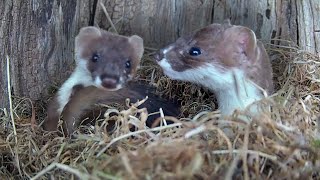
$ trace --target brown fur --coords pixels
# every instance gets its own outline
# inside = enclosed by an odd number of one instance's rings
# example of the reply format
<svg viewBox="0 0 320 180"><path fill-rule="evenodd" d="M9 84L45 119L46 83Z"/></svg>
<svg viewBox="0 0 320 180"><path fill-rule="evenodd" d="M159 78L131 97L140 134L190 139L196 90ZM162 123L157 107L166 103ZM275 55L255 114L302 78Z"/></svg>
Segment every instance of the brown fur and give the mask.
<svg viewBox="0 0 320 180"><path fill-rule="evenodd" d="M57 100L56 94L48 104L47 109L47 117L44 122L43 125L44 130L51 131L55 131L58 125L58 123L60 115L57 111L57 110L59 107Z"/></svg>
<svg viewBox="0 0 320 180"><path fill-rule="evenodd" d="M58 110L59 106L57 97L57 93L51 100L52 101L49 101L47 109L47 117L43 124L43 128L48 131L54 131L57 129L58 123L60 116L60 115L57 110ZM77 85L72 88L72 92L70 97L69 100L81 89L84 88L83 85L79 85L81 84Z"/></svg>
<svg viewBox="0 0 320 180"><path fill-rule="evenodd" d="M225 21L225 24L213 24L199 30L186 36L180 38L172 44L164 48L173 47L170 51L164 54L162 49L156 59L160 60L165 56L173 70L180 72L197 67L203 66L207 63L212 64L223 73L235 67L244 70L247 77L264 89L270 94L273 92L272 71L270 60L262 43L256 40L254 32L248 28L241 26L237 26L231 25L229 21ZM188 54L191 47L197 47L201 49L201 55L197 56L192 56Z"/></svg>
<svg viewBox="0 0 320 180"><path fill-rule="evenodd" d="M58 92L48 105L48 116L43 126L45 130L52 130L56 128L60 114L59 109L63 109L65 107L59 107L60 102L58 97L62 97L61 93L68 101L76 91L86 84L93 85L110 91L117 90L126 84L135 75L144 51L142 38L135 35L128 37L114 34L98 28L89 26L89 27L82 27L75 40L76 61L77 66L73 74L81 74L82 77L74 76L71 75L69 79L64 83ZM73 88L71 94L69 94L70 85ZM100 78L101 84L94 82ZM85 83L83 84L81 79L86 79ZM130 64L129 68L127 65L128 61ZM98 56L96 60L93 57Z"/></svg>
<svg viewBox="0 0 320 180"><path fill-rule="evenodd" d="M154 96L147 85L138 85L137 83L126 86L127 82L129 82L135 74L143 54L143 41L140 37L136 36L127 37L113 34L98 28L92 27L85 27L80 30L75 42L77 68L73 74L80 73L82 77L74 76L74 78L71 76L60 89L64 88L68 90L72 86L72 91L70 97L67 92L68 102L63 108L62 114L64 121L63 125L66 135L71 134L78 125L83 114L87 109L92 110L95 103L101 103L107 104L112 103L124 103L126 98L131 98L134 102L138 99L142 99L146 96L151 96L145 105L152 111L161 107L165 108L167 113L177 116L179 111L179 106L168 103L168 105L158 97ZM43 126L45 130L57 130L60 115L58 111L60 108L57 94L49 104L48 109L48 116ZM91 86L85 87L81 82L81 78L90 79L85 82ZM101 85L96 83L97 78L101 80ZM57 93L62 93L65 91L60 91ZM66 83L71 82L71 85ZM125 88L121 89L124 85Z"/></svg>
<svg viewBox="0 0 320 180"><path fill-rule="evenodd" d="M68 135L72 134L79 125L81 121L84 117L84 113L88 110L93 113L94 108L94 104L106 104L115 103L124 104L126 99L129 98L132 102L136 102L137 100L141 100L147 96L148 96L148 100L141 106L147 108L149 112L154 112L159 111L159 108L163 108L165 115L177 116L180 114L179 107L176 103L172 102L162 99L154 94L155 89L151 87L146 84L140 84L136 82L128 83L127 86L117 91L108 91L92 86L86 87L76 91L74 95L70 100L63 110L62 115L64 123L63 125L65 134ZM154 117L148 120L149 127L155 119ZM50 127L50 129L55 129L58 127L55 125L54 127Z"/></svg>
<svg viewBox="0 0 320 180"><path fill-rule="evenodd" d="M138 36L125 37L125 36L118 35L93 27L86 27L82 28L79 34L76 38L76 50L77 58L80 59L87 60L87 68L90 72L93 80L99 76L102 81L108 80L104 88L110 89L114 89L118 84L123 85L126 81L130 80L136 73L137 67L139 66L141 58L143 54L143 40ZM98 55L99 59L96 61L92 60L94 55ZM126 62L130 62L131 67L126 67ZM120 78L123 78L122 82Z"/></svg>

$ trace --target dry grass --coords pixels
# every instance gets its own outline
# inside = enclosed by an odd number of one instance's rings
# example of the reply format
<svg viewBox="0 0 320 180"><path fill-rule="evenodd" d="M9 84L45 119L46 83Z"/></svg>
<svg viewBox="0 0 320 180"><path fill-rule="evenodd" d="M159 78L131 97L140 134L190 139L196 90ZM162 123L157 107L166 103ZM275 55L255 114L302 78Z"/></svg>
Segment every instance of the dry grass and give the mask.
<svg viewBox="0 0 320 180"><path fill-rule="evenodd" d="M167 120L175 120L174 124L148 129L143 123L148 115L145 110L129 106L123 110L111 108L109 112L116 112L116 116L108 117L100 127L81 127L81 132L77 139L66 139L54 133L44 132L34 121L35 117L39 124L44 118L39 104L35 104L36 110L29 99L13 97L13 106L11 110L15 118L16 130L14 130L7 111L1 119L0 140L1 161L0 175L1 179L24 179L28 178L37 179L49 179L53 177L59 179L79 178L84 179L228 179L320 179L320 139L318 122L320 107L320 71L320 59L314 55L291 48L277 48L273 47L268 50L273 56L273 66L275 74L275 80L278 91L272 96L262 102L273 105L271 113L266 113L254 118L251 124L245 124L236 115L227 119L219 119L219 112L215 111L215 100L213 95L206 90L191 84L173 81L164 76L158 66L154 64L148 55L144 57L142 67L139 72L139 79L148 82L158 87L159 93L167 97L181 99L185 118L166 117ZM111 135L105 132L105 124L111 119L115 119L121 123ZM233 137L228 137L221 128L223 126L234 132ZM137 131L129 132L129 126L135 126Z"/></svg>

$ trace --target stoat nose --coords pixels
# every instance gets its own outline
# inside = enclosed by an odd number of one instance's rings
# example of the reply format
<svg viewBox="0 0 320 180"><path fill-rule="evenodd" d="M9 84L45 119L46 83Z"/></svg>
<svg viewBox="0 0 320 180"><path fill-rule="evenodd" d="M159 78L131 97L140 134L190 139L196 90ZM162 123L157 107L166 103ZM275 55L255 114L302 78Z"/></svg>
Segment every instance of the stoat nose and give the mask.
<svg viewBox="0 0 320 180"><path fill-rule="evenodd" d="M103 75L99 78L101 78L101 86L102 86L107 89L116 89L119 83L119 78L106 75Z"/></svg>
<svg viewBox="0 0 320 180"><path fill-rule="evenodd" d="M102 85L104 88L111 89L115 89L117 87L118 81L115 79L110 78L106 78L102 80Z"/></svg>
<svg viewBox="0 0 320 180"><path fill-rule="evenodd" d="M157 61L159 62L160 61L163 59L164 55L161 49L160 51L159 51L155 54L154 54L153 58Z"/></svg>

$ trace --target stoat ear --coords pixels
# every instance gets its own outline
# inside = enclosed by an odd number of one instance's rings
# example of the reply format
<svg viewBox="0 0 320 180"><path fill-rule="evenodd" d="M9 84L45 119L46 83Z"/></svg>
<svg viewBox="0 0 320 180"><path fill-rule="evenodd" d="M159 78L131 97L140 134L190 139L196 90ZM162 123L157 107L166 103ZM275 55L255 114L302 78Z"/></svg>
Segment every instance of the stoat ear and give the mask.
<svg viewBox="0 0 320 180"><path fill-rule="evenodd" d="M226 42L230 42L233 43L234 50L238 52L244 53L249 59L254 60L257 55L257 41L255 33L250 29L246 27L240 26L233 26L225 30L224 35L224 39L225 37L228 41Z"/></svg>
<svg viewBox="0 0 320 180"><path fill-rule="evenodd" d="M225 19L222 24L222 25L224 28L225 29L226 29L232 26L231 21L230 23L230 19Z"/></svg>
<svg viewBox="0 0 320 180"><path fill-rule="evenodd" d="M80 29L79 35L92 35L101 36L101 32L99 28L92 26L87 26L89 27L84 27Z"/></svg>
<svg viewBox="0 0 320 180"><path fill-rule="evenodd" d="M80 49L81 45L86 42L90 39L101 36L102 34L100 29L96 27L90 26L86 27L81 28L79 33L76 37L75 41L75 45L76 49Z"/></svg>
<svg viewBox="0 0 320 180"><path fill-rule="evenodd" d="M134 48L138 58L139 58L139 60L141 59L144 51L143 39L140 37L136 35L132 35L134 36L129 37L129 43L132 44L132 45Z"/></svg>

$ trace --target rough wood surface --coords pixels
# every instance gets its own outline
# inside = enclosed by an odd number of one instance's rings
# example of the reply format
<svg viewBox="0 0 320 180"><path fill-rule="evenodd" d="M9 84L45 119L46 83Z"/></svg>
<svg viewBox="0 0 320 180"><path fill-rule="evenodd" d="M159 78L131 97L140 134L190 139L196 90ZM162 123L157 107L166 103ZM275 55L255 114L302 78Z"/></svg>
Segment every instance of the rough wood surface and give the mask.
<svg viewBox="0 0 320 180"><path fill-rule="evenodd" d="M34 100L47 97L48 91L53 84L61 84L68 76L73 68L74 37L78 32L80 27L93 24L109 30L111 26L101 8L100 3L104 4L116 28L120 34L128 35L137 34L143 37L147 47L160 48L172 42L180 36L214 22L220 22L229 17L232 23L247 26L254 30L259 38L266 42L282 45L286 43L275 39L288 39L298 44L301 48L314 53L320 53L320 1L316 0L221 0L77 0L62 1L58 0L41 1L37 0L28 1L6 0L0 2L0 71L1 75L0 82L0 108L7 103L6 84L6 69L5 56L9 55L11 59L10 69L11 73L12 89L15 95L29 97Z"/></svg>
<svg viewBox="0 0 320 180"><path fill-rule="evenodd" d="M227 18L230 18L233 24L240 24L249 27L255 31L258 38L270 40L276 24L275 13L275 0L264 1L248 0L244 1L232 0L223 1L213 0L165 0L160 1L156 0L142 0L138 1L118 0L103 0L102 2L107 8L109 14L118 31L123 34L130 34L135 33L143 37L148 45L155 48L159 48L172 42L180 36L215 22L220 23ZM101 27L112 30L110 23L106 19L101 7L97 5L96 21Z"/></svg>
<svg viewBox="0 0 320 180"><path fill-rule="evenodd" d="M283 41L277 41L277 39L282 39L289 40L298 44L301 48L314 53L320 53L320 40L319 36L320 24L320 1L308 0L267 0L263 1L251 0L246 0L242 1L236 0L163 0L141 0L137 1L131 0L100 0L105 5L112 20L120 34L137 34L143 37L147 45L155 48L159 48L173 41L180 36L214 22L221 23L225 18L230 18L232 23L247 26L254 30L258 38L266 42L277 44L288 45ZM106 19L104 13L98 4L95 19L96 24L103 28L110 29L110 24Z"/></svg>
<svg viewBox="0 0 320 180"><path fill-rule="evenodd" d="M10 65L12 90L14 95L29 97L33 99L39 99L47 96L49 88L56 81L60 82L68 76L73 67L73 56L74 38L80 26L88 25L90 20L90 15L93 10L92 1L78 1L74 0L62 1L58 0L42 1L35 0L31 1L7 0L0 2L0 41L0 56L1 60L0 69L2 75L0 81L1 86L0 93L0 107L7 106L8 99L6 94L7 84L5 55L9 55L11 61Z"/></svg>
<svg viewBox="0 0 320 180"><path fill-rule="evenodd" d="M318 0L297 0L297 11L298 17L297 15L298 28L299 36L297 39L299 46L306 50L310 52L317 53L320 55L320 1Z"/></svg>
<svg viewBox="0 0 320 180"><path fill-rule="evenodd" d="M136 0L102 0L101 2L105 5L112 20L120 34L136 34L143 37L146 45L150 47L158 48L172 42L180 36L184 34L209 24L212 20L212 15L213 1L187 0L142 0L134 1ZM110 23L106 20L104 12L102 10L100 5L98 4L96 14L95 21L100 27L112 30Z"/></svg>

